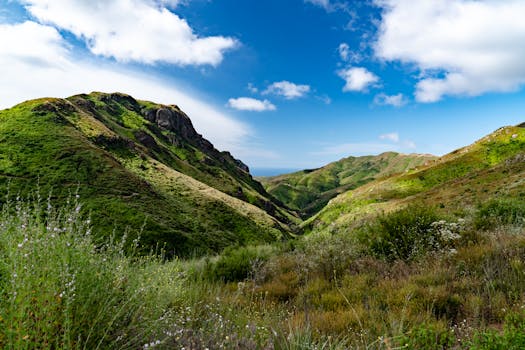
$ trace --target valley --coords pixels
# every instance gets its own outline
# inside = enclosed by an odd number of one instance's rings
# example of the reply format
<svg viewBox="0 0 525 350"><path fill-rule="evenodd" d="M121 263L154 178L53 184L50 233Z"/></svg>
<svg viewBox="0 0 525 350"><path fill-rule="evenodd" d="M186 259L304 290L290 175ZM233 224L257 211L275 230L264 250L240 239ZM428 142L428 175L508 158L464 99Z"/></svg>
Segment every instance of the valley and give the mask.
<svg viewBox="0 0 525 350"><path fill-rule="evenodd" d="M4 348L49 348L324 349L518 349L524 346L525 312L525 124L503 127L467 146L440 157L424 154L382 153L374 156L348 157L322 167L271 177L253 177L245 164L226 151L219 151L193 128L190 118L177 106L137 100L126 94L93 92L63 99L45 98L25 102L0 112L0 189L2 209L0 224L0 345Z"/></svg>

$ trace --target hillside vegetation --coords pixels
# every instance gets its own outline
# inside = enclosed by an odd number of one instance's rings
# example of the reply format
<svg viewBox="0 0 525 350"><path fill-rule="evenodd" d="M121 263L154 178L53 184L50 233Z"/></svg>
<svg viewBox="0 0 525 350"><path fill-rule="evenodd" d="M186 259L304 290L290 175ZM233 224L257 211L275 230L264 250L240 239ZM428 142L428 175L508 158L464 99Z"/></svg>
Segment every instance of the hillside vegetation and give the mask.
<svg viewBox="0 0 525 350"><path fill-rule="evenodd" d="M291 208L300 212L304 218L310 217L324 207L330 199L344 192L356 188L374 180L403 172L428 163L437 158L430 155L411 154L407 155L393 152L388 152L375 156L349 157L329 164L319 169L305 170L273 177L259 178L267 191Z"/></svg>
<svg viewBox="0 0 525 350"><path fill-rule="evenodd" d="M293 214L282 208L249 173L246 166L226 152L220 152L194 130L189 118L175 106L163 106L147 102L138 102L128 95L94 93L62 99L44 99L29 101L0 112L0 193L3 199L8 191L25 196L40 186L40 194L46 197L49 192L54 203L64 203L71 194L75 193L83 198L83 211L90 214L94 223L95 237L108 238L116 227L120 231L130 228L130 235L137 235L140 230L143 245L147 250L162 246L172 255L186 255L217 251L231 245L253 242L270 242L288 236L292 226L297 220Z"/></svg>
<svg viewBox="0 0 525 350"><path fill-rule="evenodd" d="M457 150L440 158L426 166L415 169L406 173L375 181L340 195L333 200L306 224L317 231L328 230L332 232L345 230L368 216L400 209L414 202L437 207L443 212L466 211L490 199L525 198L525 128L521 125L501 128L471 145Z"/></svg>

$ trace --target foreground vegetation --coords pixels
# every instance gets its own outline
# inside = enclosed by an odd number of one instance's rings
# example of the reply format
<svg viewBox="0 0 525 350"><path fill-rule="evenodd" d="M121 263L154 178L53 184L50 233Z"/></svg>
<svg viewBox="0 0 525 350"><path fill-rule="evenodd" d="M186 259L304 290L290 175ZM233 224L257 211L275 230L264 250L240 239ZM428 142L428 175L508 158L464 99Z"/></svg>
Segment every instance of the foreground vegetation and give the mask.
<svg viewBox="0 0 525 350"><path fill-rule="evenodd" d="M432 208L415 206L378 217L345 234L318 234L280 244L226 249L220 256L185 261L165 259L161 251L143 257L135 254L141 240L100 243L92 237L90 218L83 217L78 199L73 196L63 210L37 198L30 201L12 200L3 205L0 221L0 347L10 349L49 348L80 349L125 348L248 349L519 349L525 347L525 202L518 200L492 201L471 210L444 217Z"/></svg>

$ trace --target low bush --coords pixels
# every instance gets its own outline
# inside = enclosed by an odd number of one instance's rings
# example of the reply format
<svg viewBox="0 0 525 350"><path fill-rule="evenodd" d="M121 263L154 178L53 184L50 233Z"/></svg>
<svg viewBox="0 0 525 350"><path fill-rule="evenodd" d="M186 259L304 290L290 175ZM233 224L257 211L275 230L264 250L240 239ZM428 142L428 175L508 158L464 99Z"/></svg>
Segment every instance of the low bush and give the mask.
<svg viewBox="0 0 525 350"><path fill-rule="evenodd" d="M480 206L479 209L475 215L474 224L477 229L489 230L502 225L525 226L525 202L520 199L501 199L497 200L492 200Z"/></svg>
<svg viewBox="0 0 525 350"><path fill-rule="evenodd" d="M363 239L370 251L375 256L392 260L401 259L399 260L409 261L430 251L436 250L442 248L443 238L438 229L435 229L435 224L441 219L433 209L427 207L417 206L411 206L404 209L378 217L374 222L366 227Z"/></svg>
<svg viewBox="0 0 525 350"><path fill-rule="evenodd" d="M268 246L247 246L245 247L232 247L226 248L218 258L214 261L208 261L205 268L204 274L207 278L228 282L241 281L249 277L256 268L261 266L261 264L269 258L275 250L275 248Z"/></svg>
<svg viewBox="0 0 525 350"><path fill-rule="evenodd" d="M473 341L469 345L469 349L476 350L518 350L525 349L525 314L521 313L511 313L506 318L503 332L491 331L480 332L475 336Z"/></svg>

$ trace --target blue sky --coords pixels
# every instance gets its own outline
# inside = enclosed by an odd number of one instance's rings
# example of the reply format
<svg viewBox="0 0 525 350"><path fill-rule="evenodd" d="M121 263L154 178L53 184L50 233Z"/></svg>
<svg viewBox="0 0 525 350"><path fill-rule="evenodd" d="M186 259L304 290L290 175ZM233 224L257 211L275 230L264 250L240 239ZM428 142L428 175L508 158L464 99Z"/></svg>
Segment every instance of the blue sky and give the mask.
<svg viewBox="0 0 525 350"><path fill-rule="evenodd" d="M377 154L389 150L407 153L429 153L441 155L468 144L501 126L525 122L525 27L520 14L525 13L525 2L521 0L496 1L492 0L378 0L356 1L332 0L90 0L0 0L0 107L5 108L27 99L45 96L64 96L91 91L121 91L142 99L178 104L187 112L199 132L223 150L228 150L261 174L262 168L295 169L317 167L349 155Z"/></svg>

